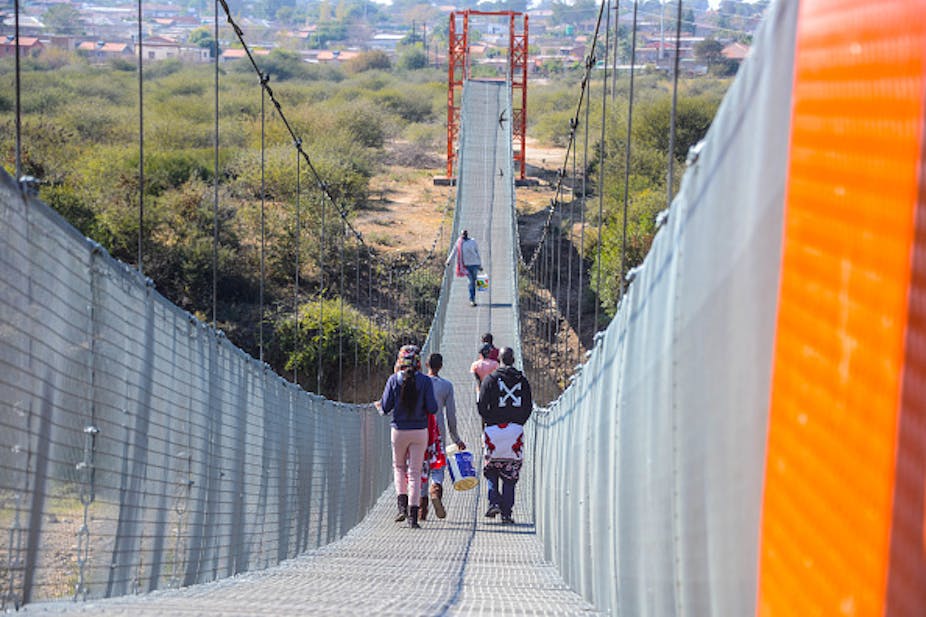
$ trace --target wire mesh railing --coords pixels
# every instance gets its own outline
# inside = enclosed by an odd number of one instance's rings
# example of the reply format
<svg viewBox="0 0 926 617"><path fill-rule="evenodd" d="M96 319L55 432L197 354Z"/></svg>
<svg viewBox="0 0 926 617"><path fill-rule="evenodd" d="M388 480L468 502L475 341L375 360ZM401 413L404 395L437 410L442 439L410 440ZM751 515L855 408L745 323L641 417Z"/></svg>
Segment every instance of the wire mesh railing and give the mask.
<svg viewBox="0 0 926 617"><path fill-rule="evenodd" d="M138 272L110 258L100 246L84 238L41 202L25 197L13 180L4 174L1 187L0 348L0 522L7 532L0 537L2 607L6 609L41 600L103 597L199 583L270 565L340 537L364 516L389 482L389 427L369 407L340 404L306 393L232 345L222 334L164 300ZM344 468L356 470L351 483L344 482Z"/></svg>

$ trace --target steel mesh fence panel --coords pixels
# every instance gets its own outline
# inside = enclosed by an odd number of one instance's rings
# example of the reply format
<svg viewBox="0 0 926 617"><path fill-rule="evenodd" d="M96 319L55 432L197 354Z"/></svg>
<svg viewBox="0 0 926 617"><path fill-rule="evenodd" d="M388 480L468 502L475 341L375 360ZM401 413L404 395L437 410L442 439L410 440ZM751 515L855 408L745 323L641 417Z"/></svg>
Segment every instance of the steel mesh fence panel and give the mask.
<svg viewBox="0 0 926 617"><path fill-rule="evenodd" d="M44 204L25 197L5 174L0 183L0 364L0 596L5 609L41 600L114 596L209 581L269 565L339 538L359 521L390 482L388 425L368 407L337 404L300 390L233 346L221 335L163 299L145 279L81 236Z"/></svg>
<svg viewBox="0 0 926 617"><path fill-rule="evenodd" d="M596 346L572 386L547 409L539 410L528 427L533 453L537 530L549 559L558 565L565 580L599 608L621 615L743 615L755 613L760 515L788 145L796 2L773 4L748 59L724 100L696 160L692 161L664 224L607 330L596 337Z"/></svg>

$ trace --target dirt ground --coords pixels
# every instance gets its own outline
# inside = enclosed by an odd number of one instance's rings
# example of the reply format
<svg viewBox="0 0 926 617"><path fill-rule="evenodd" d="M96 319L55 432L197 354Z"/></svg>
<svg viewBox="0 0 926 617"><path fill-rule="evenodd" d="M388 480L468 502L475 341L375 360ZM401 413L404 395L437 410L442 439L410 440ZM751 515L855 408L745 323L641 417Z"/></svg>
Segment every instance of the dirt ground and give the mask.
<svg viewBox="0 0 926 617"><path fill-rule="evenodd" d="M371 180L368 208L357 215L356 225L370 244L388 255L400 252L426 252L433 246L443 220L444 224L442 246L448 246L453 213L454 187L434 186L434 178L445 174L445 160L442 153L410 157L405 144L397 144L389 153L389 159L395 162ZM556 170L564 164L565 149L540 145L528 137L526 149L527 177L538 180L537 186L519 187L516 192L517 208L521 213L532 214L547 207L553 195ZM397 163L414 163L415 165L403 165Z"/></svg>

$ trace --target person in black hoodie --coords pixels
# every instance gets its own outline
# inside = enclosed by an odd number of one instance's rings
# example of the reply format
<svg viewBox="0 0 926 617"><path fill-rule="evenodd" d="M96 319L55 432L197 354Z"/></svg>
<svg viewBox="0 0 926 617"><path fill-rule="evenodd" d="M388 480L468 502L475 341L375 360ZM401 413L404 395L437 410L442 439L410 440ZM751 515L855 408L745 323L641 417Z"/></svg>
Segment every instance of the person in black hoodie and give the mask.
<svg viewBox="0 0 926 617"><path fill-rule="evenodd" d="M523 459L523 427L533 411L533 401L529 382L522 372L514 367L514 351L506 346L499 353L502 365L482 381L478 402L478 411L485 424L484 435L484 458L483 474L487 481L489 507L484 516L492 518L501 513L502 523L513 524L512 513L515 489Z"/></svg>

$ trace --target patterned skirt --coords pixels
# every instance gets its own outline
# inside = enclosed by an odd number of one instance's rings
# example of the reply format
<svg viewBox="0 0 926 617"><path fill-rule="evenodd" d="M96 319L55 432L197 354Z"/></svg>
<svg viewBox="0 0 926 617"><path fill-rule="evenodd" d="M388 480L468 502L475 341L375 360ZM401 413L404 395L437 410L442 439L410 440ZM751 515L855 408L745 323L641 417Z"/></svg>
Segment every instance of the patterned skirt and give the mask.
<svg viewBox="0 0 926 617"><path fill-rule="evenodd" d="M489 469L495 471L499 476L508 481L517 482L519 479L519 474L523 461L510 459L497 459L485 462L483 469L483 475L487 477L486 473Z"/></svg>

